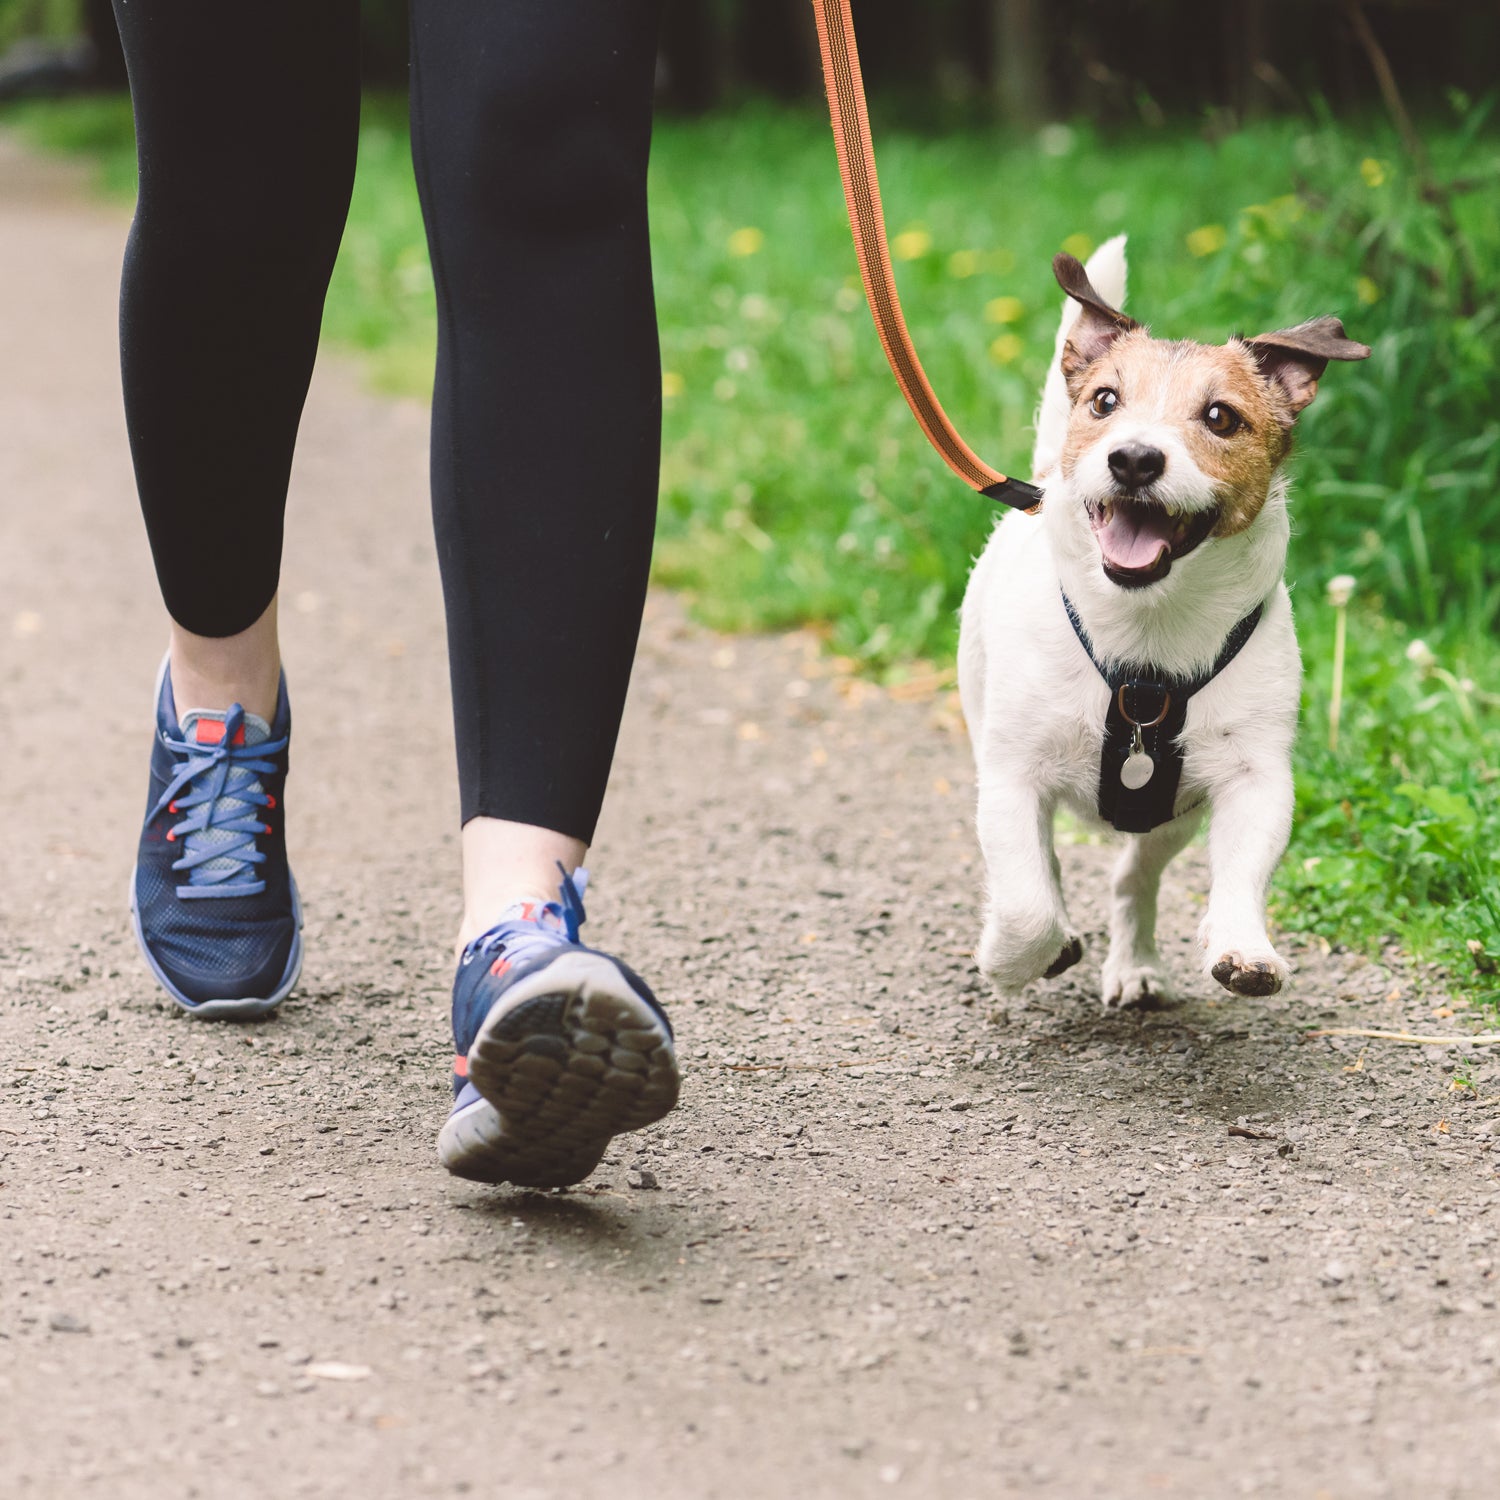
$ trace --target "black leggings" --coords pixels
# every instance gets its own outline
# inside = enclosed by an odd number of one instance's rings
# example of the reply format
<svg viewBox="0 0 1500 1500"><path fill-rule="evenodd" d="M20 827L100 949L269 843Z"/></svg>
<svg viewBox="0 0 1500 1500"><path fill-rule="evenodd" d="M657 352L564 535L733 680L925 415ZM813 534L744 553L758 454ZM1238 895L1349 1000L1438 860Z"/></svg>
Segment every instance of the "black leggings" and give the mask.
<svg viewBox="0 0 1500 1500"><path fill-rule="evenodd" d="M661 386L645 199L659 0L412 0L413 150L438 294L439 336L432 451L432 507L446 605L463 817L504 817L591 839L602 800L634 653L649 564L659 467ZM123 272L121 334L127 417L143 511L163 596L173 618L192 633L226 637L250 626L277 591L288 472L353 179L359 106L357 0L116 0L135 106L141 190Z"/></svg>

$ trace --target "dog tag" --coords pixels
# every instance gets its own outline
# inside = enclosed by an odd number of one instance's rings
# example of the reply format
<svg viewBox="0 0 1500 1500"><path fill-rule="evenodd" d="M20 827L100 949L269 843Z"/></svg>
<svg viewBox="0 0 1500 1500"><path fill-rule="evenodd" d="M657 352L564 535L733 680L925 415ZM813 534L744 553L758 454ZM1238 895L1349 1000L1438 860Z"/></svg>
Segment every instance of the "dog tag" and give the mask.
<svg viewBox="0 0 1500 1500"><path fill-rule="evenodd" d="M1131 750L1121 768L1120 779L1123 786L1131 790L1137 790L1145 786L1152 778L1155 768L1153 759L1145 752L1140 724L1132 723L1132 735Z"/></svg>

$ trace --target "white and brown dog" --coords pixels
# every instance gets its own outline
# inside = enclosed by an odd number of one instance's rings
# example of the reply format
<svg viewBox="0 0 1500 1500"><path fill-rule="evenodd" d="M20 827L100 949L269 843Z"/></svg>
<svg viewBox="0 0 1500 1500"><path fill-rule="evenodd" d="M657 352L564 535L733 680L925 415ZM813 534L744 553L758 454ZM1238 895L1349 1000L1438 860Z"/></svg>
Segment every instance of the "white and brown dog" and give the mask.
<svg viewBox="0 0 1500 1500"><path fill-rule="evenodd" d="M1046 492L1041 517L1011 513L999 524L973 571L961 614L960 689L979 774L977 827L989 878L978 965L1003 996L1077 963L1083 946L1066 913L1051 829L1057 806L1132 833L1114 874L1102 993L1106 1008L1147 1002L1170 993L1154 940L1160 875L1210 809L1211 894L1199 934L1208 972L1235 994L1264 995L1279 990L1288 974L1265 929L1266 888L1289 835L1293 804L1291 751L1299 704L1300 661L1283 574L1289 530L1283 463L1298 413L1312 400L1328 360L1367 357L1332 316L1221 346L1157 339L1124 313L1124 237L1104 245L1085 267L1059 255L1053 267L1068 297L1038 420L1033 473Z"/></svg>

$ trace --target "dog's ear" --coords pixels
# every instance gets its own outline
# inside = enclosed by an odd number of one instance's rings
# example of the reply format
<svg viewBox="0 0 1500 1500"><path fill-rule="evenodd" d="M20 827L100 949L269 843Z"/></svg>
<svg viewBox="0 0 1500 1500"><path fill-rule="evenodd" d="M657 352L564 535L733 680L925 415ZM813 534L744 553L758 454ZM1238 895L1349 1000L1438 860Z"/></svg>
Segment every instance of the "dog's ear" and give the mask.
<svg viewBox="0 0 1500 1500"><path fill-rule="evenodd" d="M1369 346L1348 339L1339 318L1325 315L1288 329L1260 334L1246 341L1246 347L1266 380L1281 390L1289 402L1293 419L1315 398L1318 383L1330 360L1356 361L1367 358L1371 352Z"/></svg>
<svg viewBox="0 0 1500 1500"><path fill-rule="evenodd" d="M1089 281L1085 268L1075 257L1061 252L1053 260L1054 275L1064 292L1080 305L1081 310L1068 333L1060 363L1071 396L1076 400L1078 393L1075 384L1087 368L1103 355L1117 338L1140 327L1139 323L1106 303Z"/></svg>

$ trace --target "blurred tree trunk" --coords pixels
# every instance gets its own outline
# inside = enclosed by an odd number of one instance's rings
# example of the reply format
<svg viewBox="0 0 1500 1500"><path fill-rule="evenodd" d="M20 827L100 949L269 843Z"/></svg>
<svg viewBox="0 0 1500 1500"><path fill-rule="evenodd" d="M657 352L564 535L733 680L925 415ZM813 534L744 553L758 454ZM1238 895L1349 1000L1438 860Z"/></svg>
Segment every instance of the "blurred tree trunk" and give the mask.
<svg viewBox="0 0 1500 1500"><path fill-rule="evenodd" d="M662 24L660 102L692 114L709 111L721 102L725 92L728 68L724 6L712 0L676 0L665 8Z"/></svg>
<svg viewBox="0 0 1500 1500"><path fill-rule="evenodd" d="M111 0L83 0L82 17L85 32L94 49L95 59L93 66L95 86L112 89L124 88L128 83L124 57Z"/></svg>
<svg viewBox="0 0 1500 1500"><path fill-rule="evenodd" d="M809 0L757 0L752 4L740 6L734 36L736 54L745 82L785 100L804 96L813 90L820 73L814 24Z"/></svg>
<svg viewBox="0 0 1500 1500"><path fill-rule="evenodd" d="M1056 103L1050 81L1044 10L1041 0L991 0L991 73L999 116L1009 124L1032 128L1055 116Z"/></svg>

